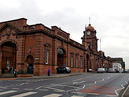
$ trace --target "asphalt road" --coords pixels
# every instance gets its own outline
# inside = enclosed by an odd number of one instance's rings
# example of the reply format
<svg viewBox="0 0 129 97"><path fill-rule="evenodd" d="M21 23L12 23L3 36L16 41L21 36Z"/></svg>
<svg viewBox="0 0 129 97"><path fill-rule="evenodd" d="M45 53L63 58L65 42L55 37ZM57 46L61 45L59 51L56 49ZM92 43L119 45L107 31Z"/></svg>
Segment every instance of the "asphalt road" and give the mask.
<svg viewBox="0 0 129 97"><path fill-rule="evenodd" d="M123 73L85 73L85 74L74 76L65 77L61 78L41 79L26 79L6 80L0 80L0 97L118 97L119 93L129 81L129 74Z"/></svg>

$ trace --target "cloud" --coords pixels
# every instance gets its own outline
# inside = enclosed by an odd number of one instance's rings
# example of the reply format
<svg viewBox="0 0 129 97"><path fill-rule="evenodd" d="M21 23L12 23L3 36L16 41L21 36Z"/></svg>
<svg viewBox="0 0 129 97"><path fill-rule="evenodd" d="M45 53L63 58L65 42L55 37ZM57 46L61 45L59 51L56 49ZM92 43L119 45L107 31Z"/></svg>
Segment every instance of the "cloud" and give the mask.
<svg viewBox="0 0 129 97"><path fill-rule="evenodd" d="M81 37L83 36L83 32L85 28L85 25L88 25L89 21L88 20L90 15L91 19L91 23L93 27L97 30L97 37L102 40L101 46L103 51L105 51L106 55L115 57L120 56L125 58L126 64L129 64L129 61L126 60L129 58L128 51L129 53L129 47L128 43L129 37L129 26L128 28L129 20L129 15L128 11L129 7L128 4L128 0L1 0L0 3L0 21L3 21L15 19L19 18L24 17L28 19L28 24L42 23L47 26L49 27L55 25L59 26L61 29L71 34L71 38L81 43ZM98 43L99 50L100 48L100 44L98 40ZM126 67L129 67L129 65L126 65Z"/></svg>

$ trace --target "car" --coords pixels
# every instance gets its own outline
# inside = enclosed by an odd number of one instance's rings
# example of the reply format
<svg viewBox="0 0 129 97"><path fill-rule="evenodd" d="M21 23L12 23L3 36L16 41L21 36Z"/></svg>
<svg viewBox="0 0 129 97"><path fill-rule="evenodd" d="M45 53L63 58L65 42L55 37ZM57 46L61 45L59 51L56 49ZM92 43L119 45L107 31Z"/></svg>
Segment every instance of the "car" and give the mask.
<svg viewBox="0 0 129 97"><path fill-rule="evenodd" d="M113 68L109 68L108 71L110 73L115 73L116 72Z"/></svg>
<svg viewBox="0 0 129 97"><path fill-rule="evenodd" d="M57 72L58 73L70 73L71 71L69 67L58 67L56 68Z"/></svg>
<svg viewBox="0 0 129 97"><path fill-rule="evenodd" d="M104 68L98 68L97 71L99 73L106 73L106 69Z"/></svg>
<svg viewBox="0 0 129 97"><path fill-rule="evenodd" d="M88 72L93 72L93 70L92 69L88 69Z"/></svg>

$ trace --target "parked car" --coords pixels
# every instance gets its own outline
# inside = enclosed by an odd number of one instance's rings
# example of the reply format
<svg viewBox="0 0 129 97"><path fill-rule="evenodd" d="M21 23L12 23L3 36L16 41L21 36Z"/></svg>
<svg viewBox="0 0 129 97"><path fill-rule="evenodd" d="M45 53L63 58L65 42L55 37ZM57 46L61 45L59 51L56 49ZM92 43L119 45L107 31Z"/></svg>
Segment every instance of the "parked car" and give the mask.
<svg viewBox="0 0 129 97"><path fill-rule="evenodd" d="M58 67L56 68L57 72L58 73L70 73L71 71L69 67Z"/></svg>
<svg viewBox="0 0 129 97"><path fill-rule="evenodd" d="M92 69L88 69L88 72L93 72L93 70Z"/></svg>
<svg viewBox="0 0 129 97"><path fill-rule="evenodd" d="M106 69L104 68L98 68L97 71L99 73L105 73L106 71Z"/></svg>
<svg viewBox="0 0 129 97"><path fill-rule="evenodd" d="M108 71L110 73L115 73L116 72L113 68L109 68Z"/></svg>

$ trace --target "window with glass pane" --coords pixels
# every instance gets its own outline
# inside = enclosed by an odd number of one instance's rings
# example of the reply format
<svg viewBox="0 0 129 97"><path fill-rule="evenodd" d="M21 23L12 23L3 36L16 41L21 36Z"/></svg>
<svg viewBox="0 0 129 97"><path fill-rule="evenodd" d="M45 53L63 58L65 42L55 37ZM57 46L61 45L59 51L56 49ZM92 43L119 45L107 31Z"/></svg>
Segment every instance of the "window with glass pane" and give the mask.
<svg viewBox="0 0 129 97"><path fill-rule="evenodd" d="M48 64L49 58L49 54L48 50L46 50L45 55L45 63Z"/></svg>
<svg viewBox="0 0 129 97"><path fill-rule="evenodd" d="M73 59L74 61L73 56L71 56L71 62L70 60L71 64L71 67L73 67Z"/></svg>
<svg viewBox="0 0 129 97"><path fill-rule="evenodd" d="M80 57L80 66L82 69L83 65L83 57Z"/></svg>
<svg viewBox="0 0 129 97"><path fill-rule="evenodd" d="M78 54L76 57L76 66L77 68L79 64L78 63Z"/></svg>

